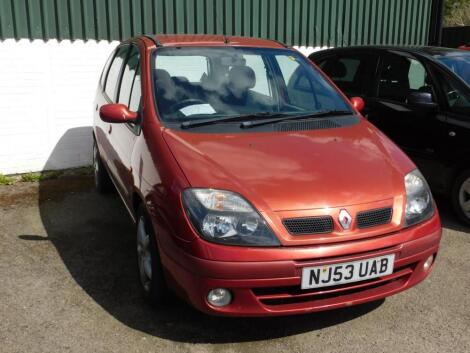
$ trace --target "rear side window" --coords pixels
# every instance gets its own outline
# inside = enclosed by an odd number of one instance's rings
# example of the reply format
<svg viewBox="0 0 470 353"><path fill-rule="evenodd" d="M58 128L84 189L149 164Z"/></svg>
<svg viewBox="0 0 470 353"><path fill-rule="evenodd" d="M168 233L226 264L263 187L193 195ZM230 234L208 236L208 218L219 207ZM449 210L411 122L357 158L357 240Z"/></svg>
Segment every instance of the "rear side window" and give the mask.
<svg viewBox="0 0 470 353"><path fill-rule="evenodd" d="M125 58L129 48L129 46L124 46L119 48L118 48L117 52L113 60L108 72L105 84L104 90L110 100L114 102L116 97L119 76L123 62Z"/></svg>
<svg viewBox="0 0 470 353"><path fill-rule="evenodd" d="M139 67L139 61L140 57L138 47L132 46L123 69L123 71L119 93L118 103L124 104L129 107L130 98L133 85L135 77Z"/></svg>
<svg viewBox="0 0 470 353"><path fill-rule="evenodd" d="M113 50L113 51L106 62L101 74L100 79L100 84L103 88L104 87L106 79L107 73L115 55L116 51L117 50Z"/></svg>
<svg viewBox="0 0 470 353"><path fill-rule="evenodd" d="M375 54L363 53L353 53L349 54L341 54L318 61L319 66L335 83L339 88L349 96L362 96L367 94L373 81L373 78L377 62L377 57Z"/></svg>
<svg viewBox="0 0 470 353"><path fill-rule="evenodd" d="M140 106L141 96L141 84L140 65L138 69L137 69L135 77L133 82L131 94L129 104L129 110L134 111L138 111Z"/></svg>
<svg viewBox="0 0 470 353"><path fill-rule="evenodd" d="M192 82L192 83L201 81L201 78L208 76L208 69L209 65L208 58L204 56L193 55L189 62L186 57L168 56L157 56L156 61L156 66L157 68L166 70L170 76L176 78L180 81Z"/></svg>

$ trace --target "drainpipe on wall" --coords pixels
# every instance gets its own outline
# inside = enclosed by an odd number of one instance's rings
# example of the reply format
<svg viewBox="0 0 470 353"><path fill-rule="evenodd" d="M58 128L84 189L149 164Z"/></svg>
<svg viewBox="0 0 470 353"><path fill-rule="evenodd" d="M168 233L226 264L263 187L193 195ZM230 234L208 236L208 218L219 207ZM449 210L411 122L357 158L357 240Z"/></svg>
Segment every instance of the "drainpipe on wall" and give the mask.
<svg viewBox="0 0 470 353"><path fill-rule="evenodd" d="M433 0L432 3L431 14L430 18L429 35L428 44L432 46L440 46L442 38L442 29L444 10L444 0Z"/></svg>

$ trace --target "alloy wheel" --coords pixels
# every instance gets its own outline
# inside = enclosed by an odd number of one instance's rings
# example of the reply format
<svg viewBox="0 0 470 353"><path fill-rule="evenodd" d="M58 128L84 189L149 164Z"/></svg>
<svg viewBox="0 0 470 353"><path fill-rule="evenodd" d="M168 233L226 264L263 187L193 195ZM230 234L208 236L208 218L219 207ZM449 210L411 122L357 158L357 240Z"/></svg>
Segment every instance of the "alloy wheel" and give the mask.
<svg viewBox="0 0 470 353"><path fill-rule="evenodd" d="M99 184L98 183L99 174L100 170L99 161L98 150L96 144L96 142L93 147L93 165L95 181L95 185Z"/></svg>
<svg viewBox="0 0 470 353"><path fill-rule="evenodd" d="M470 177L465 180L464 181L461 186L459 192L459 204L465 216L470 219Z"/></svg>

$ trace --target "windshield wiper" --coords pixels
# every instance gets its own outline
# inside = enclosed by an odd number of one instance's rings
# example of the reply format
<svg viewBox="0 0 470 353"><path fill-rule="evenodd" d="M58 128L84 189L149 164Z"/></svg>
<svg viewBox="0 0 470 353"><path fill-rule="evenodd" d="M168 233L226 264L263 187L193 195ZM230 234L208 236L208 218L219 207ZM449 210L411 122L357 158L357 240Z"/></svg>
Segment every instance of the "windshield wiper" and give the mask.
<svg viewBox="0 0 470 353"><path fill-rule="evenodd" d="M282 113L262 112L257 113L249 114L242 115L232 116L222 118L202 119L196 119L184 121L180 126L184 129L195 127L220 123L227 122L245 121L251 119L250 121L259 120L257 119L262 119L277 118L275 119L285 118L289 114Z"/></svg>
<svg viewBox="0 0 470 353"><path fill-rule="evenodd" d="M261 121L246 121L241 124L241 128L249 128L263 125L267 124L280 122L288 120L304 119L309 118L318 118L332 116L353 115L354 113L350 111L342 110L326 110L328 111L323 111L312 113L297 115L292 115L292 114L281 117L277 117L272 119L265 119Z"/></svg>

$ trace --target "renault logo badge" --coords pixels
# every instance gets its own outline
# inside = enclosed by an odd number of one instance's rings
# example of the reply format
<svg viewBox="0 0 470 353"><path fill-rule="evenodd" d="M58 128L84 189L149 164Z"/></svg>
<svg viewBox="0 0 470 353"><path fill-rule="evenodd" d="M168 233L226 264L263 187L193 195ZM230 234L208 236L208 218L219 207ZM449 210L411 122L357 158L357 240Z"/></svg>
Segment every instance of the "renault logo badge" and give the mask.
<svg viewBox="0 0 470 353"><path fill-rule="evenodd" d="M339 223L340 223L344 230L349 230L351 226L352 222L352 218L350 214L344 209L342 209L339 214Z"/></svg>

